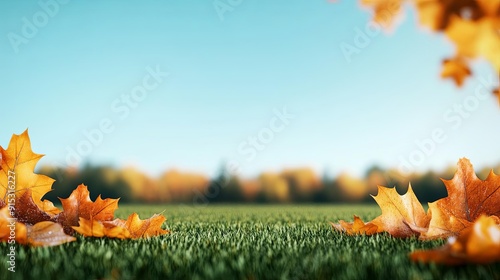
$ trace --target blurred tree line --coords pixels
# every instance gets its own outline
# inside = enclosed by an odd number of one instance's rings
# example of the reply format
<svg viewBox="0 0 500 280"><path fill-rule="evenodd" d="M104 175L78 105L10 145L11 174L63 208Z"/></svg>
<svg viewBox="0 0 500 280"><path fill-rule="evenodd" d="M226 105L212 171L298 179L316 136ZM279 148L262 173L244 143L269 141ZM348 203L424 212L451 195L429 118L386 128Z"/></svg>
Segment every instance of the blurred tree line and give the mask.
<svg viewBox="0 0 500 280"><path fill-rule="evenodd" d="M250 179L243 179L233 175L222 167L217 176L211 179L199 174L169 170L157 177L153 178L133 168L118 169L108 166L99 166L85 165L82 169L52 167L46 166L37 171L56 179L52 190L44 197L53 201L58 201L58 197L66 199L79 184L83 183L88 186L93 201L99 194L103 198L114 198L121 197L120 202L163 203L167 202L204 204L211 203L352 203L375 203L370 195L377 195L377 185L392 187L396 186L399 193L405 193L410 182L415 193L422 203L434 201L447 195L445 187L440 178L451 179L456 171L453 167L439 173L432 171L421 174L403 175L396 170L385 170L377 166L368 169L364 175L359 178L346 173L342 173L334 177L326 173L319 177L311 169L305 168L290 169L277 173L265 172L256 178ZM485 179L491 169L486 168L477 172L480 178ZM500 165L493 169L498 174L500 170Z"/></svg>

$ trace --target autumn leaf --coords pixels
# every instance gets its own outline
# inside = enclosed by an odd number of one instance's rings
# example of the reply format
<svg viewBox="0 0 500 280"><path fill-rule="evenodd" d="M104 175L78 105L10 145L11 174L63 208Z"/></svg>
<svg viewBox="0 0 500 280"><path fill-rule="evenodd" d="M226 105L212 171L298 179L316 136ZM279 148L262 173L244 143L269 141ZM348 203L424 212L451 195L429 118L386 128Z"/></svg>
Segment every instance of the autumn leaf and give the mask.
<svg viewBox="0 0 500 280"><path fill-rule="evenodd" d="M456 57L451 59L445 59L443 62L443 66L441 74L441 78L452 78L458 87L462 86L466 78L471 75L471 71L467 64L461 57Z"/></svg>
<svg viewBox="0 0 500 280"><path fill-rule="evenodd" d="M54 215L46 212L39 208L34 202L32 198L31 191L27 190L16 202L16 211L14 212L15 216L18 220L18 221L29 225L33 225L40 222L45 221L49 221L54 218Z"/></svg>
<svg viewBox="0 0 500 280"><path fill-rule="evenodd" d="M338 224L330 223L334 229L338 230L339 231L344 232L349 235L358 235L362 234L367 235L373 235L373 234L381 232L381 229L376 225L370 222L366 223L363 222L362 219L355 215L354 216L354 221L351 223L345 222L344 220L340 220Z"/></svg>
<svg viewBox="0 0 500 280"><path fill-rule="evenodd" d="M122 238L144 238L169 233L169 231L161 228L166 217L156 214L145 220L141 220L135 212L126 220L114 219L114 213L118 206L119 199L103 199L99 195L95 201L90 200L90 194L86 186L82 184L77 187L67 199L60 199L63 207L63 213L49 201L40 199L50 190L54 180L46 176L33 173L35 165L42 156L31 151L31 144L27 131L20 135L13 135L7 150L0 148L0 241L9 242L14 238L17 243L35 246L53 246L76 240L73 236L66 235L75 230L85 236Z"/></svg>
<svg viewBox="0 0 500 280"><path fill-rule="evenodd" d="M372 222L395 237L409 237L415 235L417 235L427 227L429 223L429 218L426 214L421 203L417 199L410 185L405 195L399 195L395 188L378 187L378 194L373 197L382 210L382 215L374 219Z"/></svg>
<svg viewBox="0 0 500 280"><path fill-rule="evenodd" d="M7 242L9 241L9 237L14 238L15 241L20 244L24 244L27 243L27 229L25 225L16 221L11 215L11 211L8 206L6 206L0 209L0 241ZM10 236L15 235L12 237Z"/></svg>
<svg viewBox="0 0 500 280"><path fill-rule="evenodd" d="M421 262L431 262L450 265L458 265L467 263L484 264L500 261L500 225L498 225L499 218L492 217L480 216L474 224L466 230L462 231L458 237L450 237L447 244L441 248L433 250L422 250L413 252L410 256L411 260Z"/></svg>
<svg viewBox="0 0 500 280"><path fill-rule="evenodd" d="M96 220L97 221L111 221L114 217L114 212L118 207L118 199L102 199L99 195L94 203L90 198L90 194L86 185L80 184L71 194L68 198L64 199L60 198L64 210L58 219L62 223L65 228L66 232L71 232L72 226L78 226L80 217L90 221Z"/></svg>
<svg viewBox="0 0 500 280"><path fill-rule="evenodd" d="M169 230L163 230L161 227L166 218L162 215L156 214L150 218L145 220L141 220L138 215L138 214L134 213L129 216L127 220L116 219L112 221L103 221L91 220L80 218L79 225L72 228L77 232L85 236L92 237L104 237L125 239L132 238L146 238L161 235L168 234Z"/></svg>
<svg viewBox="0 0 500 280"><path fill-rule="evenodd" d="M422 238L427 238L446 237L456 235L466 228L470 227L473 222L482 215L493 215L500 216L500 177L491 171L486 180L480 180L474 172L472 165L468 159L463 158L458 161L458 170L452 180L443 180L449 196L429 204L429 210L431 218L428 231L423 234Z"/></svg>
<svg viewBox="0 0 500 280"><path fill-rule="evenodd" d="M362 220L355 216L354 223L347 223L344 221L340 221L339 224L331 224L335 229L346 232L351 235L356 234L365 234L369 235L380 232L385 231L395 237L408 237L417 235L426 230L429 223L429 218L425 212L421 204L416 197L410 185L406 194L401 196L397 192L395 188L378 187L378 194L373 197L382 210L382 214L370 222L365 224Z"/></svg>
<svg viewBox="0 0 500 280"><path fill-rule="evenodd" d="M31 144L27 129L20 135L13 135L7 149L0 146L1 161L0 182L0 198L5 201L9 193L13 192L16 198L20 198L26 191L30 190L34 203L40 207L48 206L40 199L48 192L49 192L54 181L53 179L44 175L34 174L34 168L43 155L33 153L31 149ZM16 183L11 185L9 190L9 180Z"/></svg>
<svg viewBox="0 0 500 280"><path fill-rule="evenodd" d="M385 28L389 28L393 23L395 18L399 15L401 11L401 6L404 0L361 0L361 5L373 9L374 13L374 21L378 23Z"/></svg>
<svg viewBox="0 0 500 280"><path fill-rule="evenodd" d="M124 239L130 238L130 232L125 227L121 226L121 223L117 221L108 221L102 222L95 220L90 220L83 218L79 218L79 226L74 226L73 229L77 232L84 236L91 237L104 237Z"/></svg>
<svg viewBox="0 0 500 280"><path fill-rule="evenodd" d="M132 238L151 237L151 236L164 235L170 232L161 228L162 225L166 219L163 215L157 214L154 215L150 218L145 220L141 220L137 214L133 212L128 218L125 225L128 230L130 231Z"/></svg>
<svg viewBox="0 0 500 280"><path fill-rule="evenodd" d="M28 243L33 246L54 246L69 242L75 241L77 238L65 234L63 228L60 224L49 221L45 221L37 223L33 226L28 226L28 230L27 239Z"/></svg>

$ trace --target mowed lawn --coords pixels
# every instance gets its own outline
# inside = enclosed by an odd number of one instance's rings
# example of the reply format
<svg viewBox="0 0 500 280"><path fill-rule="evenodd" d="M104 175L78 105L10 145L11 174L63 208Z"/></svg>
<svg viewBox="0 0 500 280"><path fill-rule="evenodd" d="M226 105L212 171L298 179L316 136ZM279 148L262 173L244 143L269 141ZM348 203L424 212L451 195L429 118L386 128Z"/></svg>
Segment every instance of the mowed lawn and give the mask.
<svg viewBox="0 0 500 280"><path fill-rule="evenodd" d="M16 273L7 272L6 261L2 260L0 279L299 279L500 279L500 265L448 267L411 263L408 258L408 253L416 249L429 248L441 245L445 241L423 242L413 239L395 239L385 234L370 237L360 236L351 237L332 231L328 222L343 219L352 220L353 213L367 219L375 218L381 210L376 206L353 206L255 205L191 206L169 205L154 206L138 205L122 205L116 215L122 218L135 211L144 219L154 213L163 212L167 219L166 227L173 233L157 238L124 241L109 239L78 238L76 242L49 248L18 247ZM7 244L1 243L0 251L7 253Z"/></svg>

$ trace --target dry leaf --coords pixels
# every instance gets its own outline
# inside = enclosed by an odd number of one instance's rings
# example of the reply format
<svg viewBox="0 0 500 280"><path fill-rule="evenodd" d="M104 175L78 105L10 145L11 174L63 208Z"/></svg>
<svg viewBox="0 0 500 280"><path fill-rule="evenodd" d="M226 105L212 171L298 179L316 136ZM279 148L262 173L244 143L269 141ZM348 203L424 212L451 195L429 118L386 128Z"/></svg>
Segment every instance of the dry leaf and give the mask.
<svg viewBox="0 0 500 280"><path fill-rule="evenodd" d="M50 191L54 180L44 175L34 174L34 167L43 155L33 153L31 149L31 144L27 130L20 135L13 135L9 144L7 150L0 146L1 161L0 182L0 197L5 201L9 192L9 178L16 181L14 191L16 198L20 198L27 190L30 190L34 203L40 207L46 207L45 203L40 200L46 193Z"/></svg>
<svg viewBox="0 0 500 280"><path fill-rule="evenodd" d="M74 226L73 229L84 236L91 237L104 237L124 239L130 238L130 232L124 227L120 225L122 223L116 223L112 221L101 222L96 220L88 220L84 218L79 218L79 226Z"/></svg>
<svg viewBox="0 0 500 280"><path fill-rule="evenodd" d="M468 159L462 158L458 163L458 170L452 180L443 180L449 196L429 204L429 210L431 217L428 231L422 236L426 238L446 237L456 235L465 228L470 227L472 222L482 215L493 215L500 216L500 177L491 171L485 181L479 179L474 172L472 165Z"/></svg>
<svg viewBox="0 0 500 280"><path fill-rule="evenodd" d="M18 221L29 225L33 225L40 222L45 221L49 221L55 217L40 209L34 202L31 195L31 191L27 190L16 202L16 208L15 215Z"/></svg>
<svg viewBox="0 0 500 280"><path fill-rule="evenodd" d="M458 87L462 86L466 78L472 74L467 64L464 60L464 58L457 57L450 59L445 59L443 62L443 66L441 74L441 78L452 78Z"/></svg>
<svg viewBox="0 0 500 280"><path fill-rule="evenodd" d="M140 220L136 213L129 216L128 220L114 219L114 212L118 207L118 199L103 199L99 196L95 202L91 201L89 191L85 185L79 185L67 199L61 199L64 211L62 212L49 201L40 199L50 190L54 180L46 176L33 173L35 165L42 156L32 152L28 131L20 135L13 135L7 150L0 148L0 241L7 242L14 242L36 246L52 246L74 241L74 237L64 234L76 231L86 236L123 238L138 238L154 236L169 233L161 227L166 218L162 215L153 215L150 219ZM15 235L15 239L9 238Z"/></svg>
<svg viewBox="0 0 500 280"><path fill-rule="evenodd" d="M34 246L54 246L69 242L75 241L76 238L65 234L63 228L60 224L49 221L45 221L37 223L33 226L28 226L28 243Z"/></svg>
<svg viewBox="0 0 500 280"><path fill-rule="evenodd" d="M149 237L153 236L162 235L169 233L169 231L161 228L162 225L166 219L163 215L158 214L154 214L151 218L145 220L141 220L137 214L133 212L128 218L126 222L126 227L130 232L133 238Z"/></svg>
<svg viewBox="0 0 500 280"><path fill-rule="evenodd" d="M63 225L66 232L71 232L71 227L79 225L79 218L83 218L87 220L106 221L111 221L114 217L114 212L118 207L118 199L103 199L99 196L94 203L90 198L90 193L85 185L81 184L71 194L67 199L60 199L63 207L63 213L60 215L59 220Z"/></svg>
<svg viewBox="0 0 500 280"><path fill-rule="evenodd" d="M382 215L373 220L372 222L395 237L407 237L417 235L427 227L429 223L429 218L426 214L421 204L416 197L410 185L406 194L401 196L397 192L395 188L387 188L379 186L377 196L373 196L373 197L382 210Z"/></svg>
<svg viewBox="0 0 500 280"><path fill-rule="evenodd" d="M164 221L166 220L164 216L159 214L155 214L150 218L142 221L137 214L133 212L126 221L120 219L116 219L112 221L106 221L88 220L80 217L79 226L72 228L77 232L85 236L92 237L104 237L125 239L132 238L144 238L161 235L168 234L169 230L163 230L161 227Z"/></svg>
<svg viewBox="0 0 500 280"><path fill-rule="evenodd" d="M334 229L335 229L339 231L344 232L349 235L360 235L358 234L371 235L381 232L381 228L380 231L378 226L370 222L366 223L363 222L362 219L355 215L354 216L354 221L351 223L345 222L344 220L340 220L338 224L330 223Z"/></svg>
<svg viewBox="0 0 500 280"><path fill-rule="evenodd" d="M373 9L374 13L374 21L378 23L385 28L389 28L392 24L397 16L401 14L401 8L403 0L361 0L361 4L366 7Z"/></svg>
<svg viewBox="0 0 500 280"><path fill-rule="evenodd" d="M382 214L370 222L365 224L362 220L355 216L354 223L348 223L340 220L339 224L331 224L335 229L346 232L351 235L356 234L365 234L369 235L380 232L385 231L389 233L393 236L402 238L417 235L425 231L429 223L429 218L426 214L421 204L416 197L410 185L406 194L401 196L397 192L395 188L378 187L378 195L373 197L382 210Z"/></svg>
<svg viewBox="0 0 500 280"><path fill-rule="evenodd" d="M414 261L427 262L431 262L450 265L456 265L468 263L485 264L500 261L500 227L498 224L498 217L492 217L480 216L473 226L464 231L457 237L450 237L447 244L441 248L433 250L423 250L413 252L409 257Z"/></svg>

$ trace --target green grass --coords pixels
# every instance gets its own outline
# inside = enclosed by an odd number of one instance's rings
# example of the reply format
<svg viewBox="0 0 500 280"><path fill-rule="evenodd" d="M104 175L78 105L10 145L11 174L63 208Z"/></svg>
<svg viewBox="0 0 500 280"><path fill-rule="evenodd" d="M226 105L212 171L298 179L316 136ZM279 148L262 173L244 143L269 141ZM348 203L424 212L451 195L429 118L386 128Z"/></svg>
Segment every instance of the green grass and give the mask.
<svg viewBox="0 0 500 280"><path fill-rule="evenodd" d="M352 220L352 214L357 214L366 219L371 219L379 214L378 206L237 206L233 205L221 206L126 206L122 205L116 215L123 218L133 211L138 212L142 218L164 210L167 218L167 227L173 233L158 238L122 241L109 239L80 238L75 242L55 247L41 248L18 247L16 273L7 272L4 259L0 271L0 279L187 279L368 279L500 279L500 265L448 267L433 265L416 264L409 261L408 253L416 249L439 246L444 241L422 242L415 239L395 239L385 234L369 237L362 236L350 237L333 231L327 221ZM1 243L0 253L6 261L7 244Z"/></svg>

